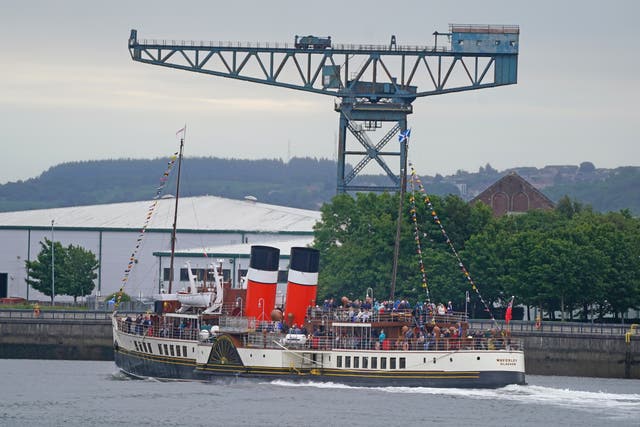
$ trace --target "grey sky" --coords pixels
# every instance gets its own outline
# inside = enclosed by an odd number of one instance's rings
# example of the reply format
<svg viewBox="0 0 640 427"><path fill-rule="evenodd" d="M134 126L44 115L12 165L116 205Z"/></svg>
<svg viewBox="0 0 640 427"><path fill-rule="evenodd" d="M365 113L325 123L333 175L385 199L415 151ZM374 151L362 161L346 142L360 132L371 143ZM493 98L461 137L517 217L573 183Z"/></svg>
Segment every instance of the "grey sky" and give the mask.
<svg viewBox="0 0 640 427"><path fill-rule="evenodd" d="M391 34L396 34L399 44L431 45L433 30L446 31L449 23L516 24L521 25L518 85L421 99L414 102L414 114L408 117L412 132L410 155L420 174L450 174L459 169L474 171L488 162L495 168L593 162L598 168L640 164L639 133L640 65L638 25L640 1L461 1L453 2L401 1L388 2L323 0L318 2L210 1L108 1L25 1L4 2L0 16L0 36L3 44L0 72L0 128L5 161L0 169L0 183L37 176L49 167L65 161L116 158L147 158L169 155L175 148L175 131L188 123L187 155L251 158L286 158L290 144L290 155L334 158L338 118L332 98L140 64L130 60L126 44L130 28L138 28L139 38L291 42L295 34L331 35L336 43L387 43Z"/></svg>

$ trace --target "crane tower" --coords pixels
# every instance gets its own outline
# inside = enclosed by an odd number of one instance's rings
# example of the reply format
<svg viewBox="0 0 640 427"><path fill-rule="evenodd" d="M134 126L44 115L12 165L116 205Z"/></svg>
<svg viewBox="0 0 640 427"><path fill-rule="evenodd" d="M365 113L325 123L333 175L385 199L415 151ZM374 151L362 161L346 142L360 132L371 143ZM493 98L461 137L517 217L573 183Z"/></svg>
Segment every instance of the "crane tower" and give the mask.
<svg viewBox="0 0 640 427"><path fill-rule="evenodd" d="M296 36L294 43L257 42L253 43L160 40L139 40L135 29L131 31L128 45L132 59L144 63L336 97L335 109L339 114L337 192L360 191L394 191L400 189L406 172L407 140L403 138L387 147L397 134L407 129L407 116L413 112L412 103L416 98L513 84L517 83L517 71L519 40L519 27L502 25L466 25L450 24L448 33L433 32L434 42L432 46L397 45L395 36L385 45L335 44L330 37ZM372 159L377 163L389 179L389 185L368 185L355 179ZM398 166L394 170L385 162L387 157L398 158ZM347 159L358 158L352 169L347 169ZM383 135L375 141L369 135L378 130Z"/></svg>

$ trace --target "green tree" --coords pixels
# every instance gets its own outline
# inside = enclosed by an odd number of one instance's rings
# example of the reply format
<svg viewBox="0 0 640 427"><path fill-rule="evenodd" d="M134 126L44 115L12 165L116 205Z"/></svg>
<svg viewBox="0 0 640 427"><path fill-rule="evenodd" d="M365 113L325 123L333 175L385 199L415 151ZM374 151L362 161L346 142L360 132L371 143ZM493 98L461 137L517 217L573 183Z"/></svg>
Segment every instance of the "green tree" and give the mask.
<svg viewBox="0 0 640 427"><path fill-rule="evenodd" d="M64 247L58 242L53 242L53 270L52 267L52 242L45 238L45 242L40 242L41 248L36 260L25 262L28 272L27 283L36 290L51 298L52 302L54 295L51 291L55 291L55 295L61 294L60 290L62 269L59 268L64 257ZM56 279L52 282L52 269ZM55 286L55 290L52 289L52 285Z"/></svg>
<svg viewBox="0 0 640 427"><path fill-rule="evenodd" d="M66 295L74 296L74 304L77 300L77 297L91 294L95 286L94 280L98 277L96 271L99 264L94 254L90 251L78 246L71 245L66 248L66 255L61 278L63 289L60 291Z"/></svg>
<svg viewBox="0 0 640 427"><path fill-rule="evenodd" d="M83 296L91 294L95 286L93 281L97 276L98 261L93 253L79 246L70 245L64 248L59 242L53 242L53 258L52 254L52 242L46 238L41 244L41 250L35 261L25 261L28 272L27 283L40 292L48 296L53 300L52 290L58 295L66 295L73 296L75 302L78 296ZM52 270L55 275L55 289L52 289ZM54 262L52 268L52 257Z"/></svg>
<svg viewBox="0 0 640 427"><path fill-rule="evenodd" d="M325 204L322 209L322 218L315 228L315 246L321 252L321 265L319 281L319 297L363 297L367 288L372 288L377 299L382 300L389 298L398 209L398 195L363 193L355 196L337 195L330 204ZM433 212L444 212L447 233L456 246L462 249L468 236L481 229L492 220L491 213L485 205L469 206L453 195L443 198L432 196L433 210L427 208L422 197L417 196L415 201L420 240L428 286L433 298L441 301L454 300L463 303L468 284L458 265L440 228L433 220ZM398 299L407 298L413 301L423 301L427 295L423 288L414 226L409 213L411 206L409 194L406 201L401 228L400 249L395 294Z"/></svg>

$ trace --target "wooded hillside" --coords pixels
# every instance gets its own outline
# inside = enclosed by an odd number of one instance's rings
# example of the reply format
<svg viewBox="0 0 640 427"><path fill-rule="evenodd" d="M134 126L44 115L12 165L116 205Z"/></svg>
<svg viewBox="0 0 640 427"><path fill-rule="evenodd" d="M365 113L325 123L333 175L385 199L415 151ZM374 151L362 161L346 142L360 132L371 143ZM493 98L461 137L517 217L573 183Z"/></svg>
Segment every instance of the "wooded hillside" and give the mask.
<svg viewBox="0 0 640 427"><path fill-rule="evenodd" d="M277 159L250 160L197 157L184 159L181 192L183 196L212 195L238 199L251 195L263 202L301 208L318 209L336 195L336 162L326 159L294 158L287 162ZM145 200L153 196L161 175L166 167L167 159L121 159L64 163L51 168L36 178L0 185L0 211L8 211ZM476 172L459 171L451 176L434 175L422 177L428 193L438 195L455 194L468 201L509 172L515 171L556 202L565 195L600 212L618 211L628 208L633 215L640 215L640 167L622 167L615 169L598 169L588 161L578 166L548 166L544 168L514 168L499 172L487 164ZM387 176L357 176L358 184L369 185L373 184L390 185ZM175 187L169 182L167 189Z"/></svg>

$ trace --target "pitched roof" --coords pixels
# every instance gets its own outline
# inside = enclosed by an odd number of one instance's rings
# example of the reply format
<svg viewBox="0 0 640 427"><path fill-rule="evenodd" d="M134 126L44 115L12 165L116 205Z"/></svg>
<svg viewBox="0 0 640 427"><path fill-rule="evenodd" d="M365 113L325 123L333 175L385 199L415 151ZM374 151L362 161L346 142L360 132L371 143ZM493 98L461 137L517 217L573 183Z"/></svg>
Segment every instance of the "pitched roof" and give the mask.
<svg viewBox="0 0 640 427"><path fill-rule="evenodd" d="M505 213L504 209L506 208L506 212L522 212L533 209L551 209L555 206L551 200L527 181L515 172L511 172L498 180L474 198L468 203L473 204L481 201L492 207L494 214L499 215ZM499 197L502 203L506 206L497 206L498 202L496 201Z"/></svg>
<svg viewBox="0 0 640 427"><path fill-rule="evenodd" d="M180 197L178 213L178 229L183 230L303 233L311 233L316 222L320 220L321 214L317 211L286 207L261 203L251 200L236 200L213 196ZM53 219L57 228L77 228L139 230L144 224L153 201L132 202L22 211L0 213L0 228L50 228ZM148 229L163 230L171 230L173 221L174 198L163 198L158 200L153 215L148 224Z"/></svg>

